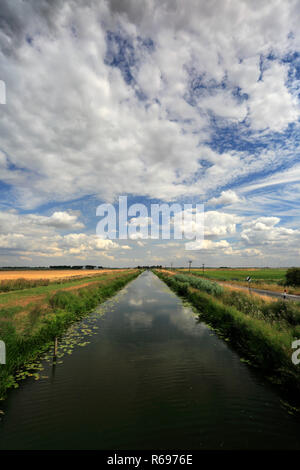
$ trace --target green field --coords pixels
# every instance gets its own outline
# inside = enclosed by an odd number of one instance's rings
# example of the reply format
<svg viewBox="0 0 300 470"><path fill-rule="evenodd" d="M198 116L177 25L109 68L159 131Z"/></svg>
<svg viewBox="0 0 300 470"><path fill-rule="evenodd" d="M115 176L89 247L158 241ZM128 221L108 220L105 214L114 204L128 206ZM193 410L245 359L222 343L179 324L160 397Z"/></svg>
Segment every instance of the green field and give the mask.
<svg viewBox="0 0 300 470"><path fill-rule="evenodd" d="M280 282L283 283L285 279L286 268L273 268L255 269L252 268L248 269L204 269L204 275L202 269L191 269L191 273L211 279L215 279L221 281L245 281L248 276L250 276L253 282L276 283Z"/></svg>
<svg viewBox="0 0 300 470"><path fill-rule="evenodd" d="M7 292L0 293L0 310L2 305L4 305L8 303L12 303L26 297L37 296L41 295L50 294L60 289L79 286L80 284L87 283L92 283L98 281L107 280L115 277L117 273L111 272L100 274L97 276L89 277L77 279L67 279L60 282L52 282L45 286L40 286L22 289L23 290L14 290ZM0 318L1 316L1 309L0 311Z"/></svg>

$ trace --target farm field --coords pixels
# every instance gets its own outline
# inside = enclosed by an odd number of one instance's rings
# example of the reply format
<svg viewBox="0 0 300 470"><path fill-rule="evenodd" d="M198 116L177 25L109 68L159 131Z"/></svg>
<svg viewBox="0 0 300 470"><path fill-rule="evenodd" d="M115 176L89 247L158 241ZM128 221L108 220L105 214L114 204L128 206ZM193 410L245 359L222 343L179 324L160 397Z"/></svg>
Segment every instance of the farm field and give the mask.
<svg viewBox="0 0 300 470"><path fill-rule="evenodd" d="M138 272L134 269L130 270L122 270L118 271L114 270L103 272L93 276L82 277L74 279L65 279L64 282L52 282L47 285L40 285L19 290L14 290L0 293L0 334L9 329L13 330L18 334L24 335L26 337L32 335L50 315L54 314L51 306L51 299L58 293L67 293L76 296L80 295L85 290L90 290L108 286L119 279L125 278L129 275Z"/></svg>
<svg viewBox="0 0 300 470"><path fill-rule="evenodd" d="M204 271L204 276L208 278L216 279L224 281L231 280L241 281L245 281L246 277L249 276L252 278L252 281L256 281L273 282L284 281L286 270L285 268L275 268L261 269L257 268L241 269L230 268L226 269L222 269L206 268ZM198 268L199 269L191 269L191 273L203 276L203 270ZM184 269L181 271L188 271L188 269Z"/></svg>
<svg viewBox="0 0 300 470"><path fill-rule="evenodd" d="M0 282L2 281L20 279L20 278L30 280L47 279L51 280L68 278L80 276L85 276L84 277L92 275L92 276L99 275L99 273L103 273L113 271L123 271L121 270L111 270L107 269L91 270L75 270L70 269L66 270L52 270L6 270L0 271Z"/></svg>
<svg viewBox="0 0 300 470"><path fill-rule="evenodd" d="M206 268L203 273L202 269L198 268L190 270L192 274L221 282L227 282L233 285L248 287L248 283L246 279L249 275L251 278L251 286L260 289L271 290L277 292L282 292L284 288L285 276L287 269L283 268L254 268L242 269L234 268L222 269ZM295 288L290 286L286 286L288 294L300 294L300 288ZM188 269L178 269L177 272L188 272Z"/></svg>
<svg viewBox="0 0 300 470"><path fill-rule="evenodd" d="M95 274L91 275L85 275L73 277L69 277L53 279L50 283L44 285L40 284L34 285L30 287L18 290L13 290L6 292L0 292L0 320L2 315L2 307L24 306L28 304L33 305L38 301L50 298L48 297L59 290L72 291L76 291L81 288L109 281L121 277L127 273L137 271L132 269L133 270L113 270L99 271Z"/></svg>
<svg viewBox="0 0 300 470"><path fill-rule="evenodd" d="M0 294L7 292L18 291L41 286L47 286L50 284L57 283L64 284L68 282L73 281L76 279L86 279L98 277L110 273L114 273L123 272L124 270L120 269L118 270L102 269L100 270L36 270L4 271L0 272L2 276L0 274Z"/></svg>

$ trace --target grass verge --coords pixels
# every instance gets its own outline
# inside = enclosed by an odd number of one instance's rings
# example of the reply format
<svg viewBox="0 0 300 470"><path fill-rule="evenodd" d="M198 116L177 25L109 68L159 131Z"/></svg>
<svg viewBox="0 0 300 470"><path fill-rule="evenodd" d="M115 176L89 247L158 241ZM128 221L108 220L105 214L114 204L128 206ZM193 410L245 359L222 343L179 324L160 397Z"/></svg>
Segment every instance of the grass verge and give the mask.
<svg viewBox="0 0 300 470"><path fill-rule="evenodd" d="M205 272L197 268L190 271L193 275L221 282L226 282L236 286L249 287L248 283L246 279L249 275L251 278L251 287L263 290L269 290L280 293L283 293L284 288L286 288L288 294L300 295L300 287L290 286L286 284L285 275L287 270L282 268L252 269L215 269L209 268L205 269ZM177 271L187 275L187 269L178 269Z"/></svg>

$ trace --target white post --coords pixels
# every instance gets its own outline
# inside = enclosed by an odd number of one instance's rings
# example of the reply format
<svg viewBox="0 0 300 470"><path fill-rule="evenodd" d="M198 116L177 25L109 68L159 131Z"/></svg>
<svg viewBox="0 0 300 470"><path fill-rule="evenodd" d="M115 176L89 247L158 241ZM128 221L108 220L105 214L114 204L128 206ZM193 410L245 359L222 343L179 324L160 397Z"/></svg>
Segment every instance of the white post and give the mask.
<svg viewBox="0 0 300 470"><path fill-rule="evenodd" d="M6 347L4 341L0 340L0 364L6 364Z"/></svg>

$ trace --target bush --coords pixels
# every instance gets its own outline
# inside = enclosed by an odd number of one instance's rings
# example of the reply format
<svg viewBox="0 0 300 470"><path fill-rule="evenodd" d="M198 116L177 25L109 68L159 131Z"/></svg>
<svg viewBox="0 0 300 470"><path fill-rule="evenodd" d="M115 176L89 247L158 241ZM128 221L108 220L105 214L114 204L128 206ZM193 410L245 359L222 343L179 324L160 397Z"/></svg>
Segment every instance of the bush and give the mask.
<svg viewBox="0 0 300 470"><path fill-rule="evenodd" d="M292 286L300 286L300 268L293 267L288 269L285 276L286 278L286 284Z"/></svg>
<svg viewBox="0 0 300 470"><path fill-rule="evenodd" d="M252 297L245 293L237 291L225 291L222 297L223 302L228 305L236 307L240 311L248 315L258 318L263 318L263 310L264 302L256 297Z"/></svg>
<svg viewBox="0 0 300 470"><path fill-rule="evenodd" d="M186 283L195 288L201 290L206 291L206 292L216 296L220 296L224 292L224 288L215 282L209 281L205 279L200 278L188 275L179 274L174 276L174 279L181 282Z"/></svg>
<svg viewBox="0 0 300 470"><path fill-rule="evenodd" d="M64 310L71 313L78 314L86 310L87 310L86 305L83 298L72 293L73 292L62 291L58 291L51 297L49 303L53 309L57 309Z"/></svg>
<svg viewBox="0 0 300 470"><path fill-rule="evenodd" d="M283 320L290 324L290 325L295 326L300 323L300 310L299 305L295 302L280 300L268 304L265 304L263 308L263 313L266 319L278 321L279 320Z"/></svg>
<svg viewBox="0 0 300 470"><path fill-rule="evenodd" d="M37 322L39 320L43 313L43 309L41 305L37 304L34 304L29 311L28 315L30 327L32 328Z"/></svg>
<svg viewBox="0 0 300 470"><path fill-rule="evenodd" d="M0 282L0 292L7 292L16 290L20 290L40 286L45 286L49 285L49 279L41 279L33 280L21 278L10 280Z"/></svg>

